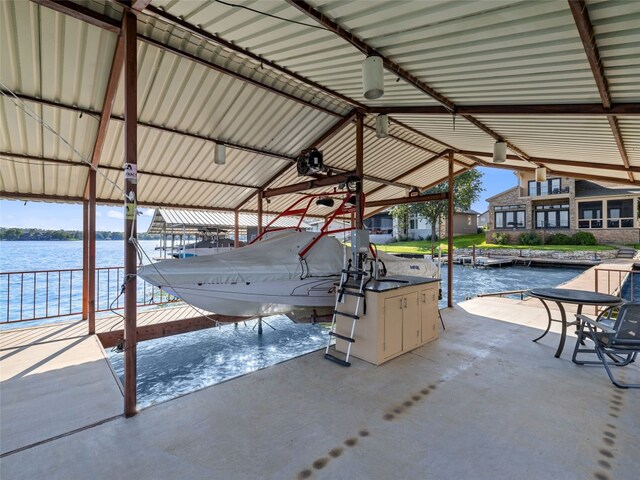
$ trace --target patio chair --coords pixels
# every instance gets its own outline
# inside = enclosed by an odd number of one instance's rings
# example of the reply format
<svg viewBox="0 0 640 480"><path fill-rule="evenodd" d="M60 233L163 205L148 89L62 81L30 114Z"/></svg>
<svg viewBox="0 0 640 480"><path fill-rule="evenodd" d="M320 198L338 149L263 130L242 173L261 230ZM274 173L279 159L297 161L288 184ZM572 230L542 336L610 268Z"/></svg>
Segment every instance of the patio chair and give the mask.
<svg viewBox="0 0 640 480"><path fill-rule="evenodd" d="M602 312L595 320L581 314L577 315L579 326L578 335L572 359L574 363L581 365L603 365L610 379L615 386L621 388L640 388L640 384L624 384L616 381L611 370L612 366L620 367L625 366L635 361L640 349L640 303L628 303L618 307L611 307ZM597 354L598 360L578 360L578 354L593 354ZM585 340L593 341L593 348L589 348Z"/></svg>

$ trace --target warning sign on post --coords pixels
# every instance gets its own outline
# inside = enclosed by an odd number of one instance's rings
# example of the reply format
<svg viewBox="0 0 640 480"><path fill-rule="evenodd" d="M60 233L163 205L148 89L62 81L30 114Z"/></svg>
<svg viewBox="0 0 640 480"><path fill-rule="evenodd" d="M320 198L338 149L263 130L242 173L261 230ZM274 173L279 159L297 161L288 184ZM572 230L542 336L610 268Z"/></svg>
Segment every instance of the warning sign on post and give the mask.
<svg viewBox="0 0 640 480"><path fill-rule="evenodd" d="M133 220L135 217L135 204L131 203L126 203L125 206L125 216L127 220Z"/></svg>
<svg viewBox="0 0 640 480"><path fill-rule="evenodd" d="M135 184L137 183L137 165L135 164L125 163L124 168L125 177L125 181Z"/></svg>

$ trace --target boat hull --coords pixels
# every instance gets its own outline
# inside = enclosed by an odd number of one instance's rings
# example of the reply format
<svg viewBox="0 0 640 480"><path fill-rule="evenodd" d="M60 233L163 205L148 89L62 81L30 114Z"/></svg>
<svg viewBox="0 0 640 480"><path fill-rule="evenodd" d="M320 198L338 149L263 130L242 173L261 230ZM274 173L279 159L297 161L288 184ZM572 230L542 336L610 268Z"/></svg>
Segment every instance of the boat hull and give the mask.
<svg viewBox="0 0 640 480"><path fill-rule="evenodd" d="M204 310L222 315L239 316L266 316L286 313L299 308L309 308L330 307L334 306L336 289L335 283L339 281L339 275L330 277L311 277L299 280L226 284L195 284L175 285L171 287L163 286L163 290L182 299L189 304Z"/></svg>

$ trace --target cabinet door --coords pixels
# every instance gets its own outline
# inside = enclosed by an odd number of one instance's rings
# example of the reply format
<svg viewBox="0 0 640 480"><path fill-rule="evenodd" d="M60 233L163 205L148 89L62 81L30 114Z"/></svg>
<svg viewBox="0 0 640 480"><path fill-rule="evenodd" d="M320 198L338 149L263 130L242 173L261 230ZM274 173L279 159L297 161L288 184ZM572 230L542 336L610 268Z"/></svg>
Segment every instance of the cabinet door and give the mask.
<svg viewBox="0 0 640 480"><path fill-rule="evenodd" d="M384 300L384 326L383 357L387 358L402 352L402 320L404 300L404 296L397 296L388 298Z"/></svg>
<svg viewBox="0 0 640 480"><path fill-rule="evenodd" d="M438 286L436 285L421 290L420 294L421 320L421 342L424 343L437 338L438 301Z"/></svg>
<svg viewBox="0 0 640 480"><path fill-rule="evenodd" d="M420 311L418 301L419 297L417 292L413 292L405 295L403 298L403 344L402 350L406 351L410 350L418 346L421 341L421 332L420 334L421 324Z"/></svg>

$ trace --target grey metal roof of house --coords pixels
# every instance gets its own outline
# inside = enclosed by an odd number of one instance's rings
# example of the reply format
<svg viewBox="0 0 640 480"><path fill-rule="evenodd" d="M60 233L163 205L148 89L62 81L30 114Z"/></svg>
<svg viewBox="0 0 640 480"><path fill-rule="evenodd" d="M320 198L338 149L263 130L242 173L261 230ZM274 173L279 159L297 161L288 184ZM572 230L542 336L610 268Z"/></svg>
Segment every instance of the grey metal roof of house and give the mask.
<svg viewBox="0 0 640 480"><path fill-rule="evenodd" d="M234 228L234 212L188 210L156 209L147 233L153 234L170 233L172 226L175 234L194 234L206 229L214 229L229 230ZM258 223L257 215L250 213L238 213L239 228L244 229L251 227L257 227ZM292 217L282 217L274 223L273 227L296 227L298 223L298 218ZM263 226L274 218L274 215L263 215ZM302 222L301 228L308 229L309 223Z"/></svg>
<svg viewBox="0 0 640 480"><path fill-rule="evenodd" d="M634 188L627 185L623 185L583 180L576 180L575 185L575 194L576 198L590 197L613 196L627 195L640 196L640 188Z"/></svg>

